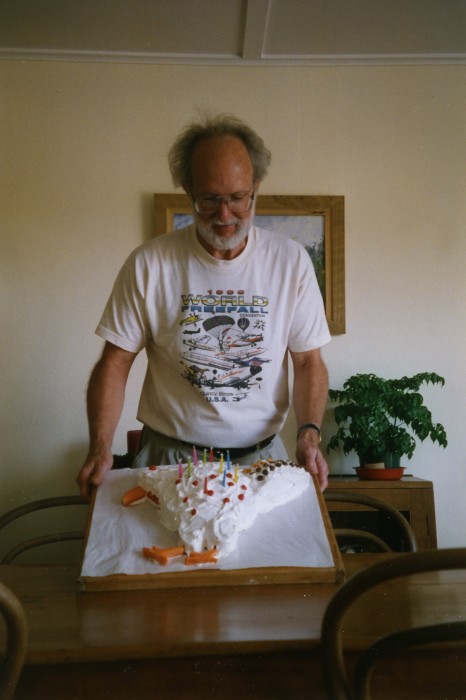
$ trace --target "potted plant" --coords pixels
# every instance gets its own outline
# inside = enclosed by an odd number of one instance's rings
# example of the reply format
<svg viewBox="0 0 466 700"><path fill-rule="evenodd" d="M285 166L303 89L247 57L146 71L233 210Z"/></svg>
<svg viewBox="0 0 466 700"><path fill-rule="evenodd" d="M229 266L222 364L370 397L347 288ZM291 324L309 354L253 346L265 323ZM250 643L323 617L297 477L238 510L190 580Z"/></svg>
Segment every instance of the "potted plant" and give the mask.
<svg viewBox="0 0 466 700"><path fill-rule="evenodd" d="M334 409L334 417L339 428L329 441L327 450L336 449L341 445L346 455L353 451L357 453L361 466L375 462L384 462L386 467L399 467L401 456L406 455L410 460L416 447L416 438L422 441L428 438L445 448L447 444L447 437L443 425L432 422L432 414L424 404L424 400L419 390L422 385L430 383L444 385L444 378L434 373L423 373L399 379L385 379L372 374L357 374L346 380L342 390L329 389L330 400L338 404Z"/></svg>

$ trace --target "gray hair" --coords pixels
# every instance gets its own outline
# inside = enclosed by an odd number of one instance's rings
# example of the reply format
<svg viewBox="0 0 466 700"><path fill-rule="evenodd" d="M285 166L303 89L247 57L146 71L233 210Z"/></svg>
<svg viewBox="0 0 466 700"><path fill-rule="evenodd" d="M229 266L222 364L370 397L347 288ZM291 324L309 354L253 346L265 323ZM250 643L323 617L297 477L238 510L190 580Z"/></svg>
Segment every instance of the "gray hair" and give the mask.
<svg viewBox="0 0 466 700"><path fill-rule="evenodd" d="M175 186L182 186L190 190L192 184L191 163L194 150L196 146L200 141L214 137L223 136L230 136L241 140L248 151L252 163L254 182L260 182L265 178L271 159L271 153L266 147L261 137L250 127L244 122L235 116L227 114L220 114L213 117L206 117L203 121L190 123L182 130L169 152L168 159L172 179Z"/></svg>

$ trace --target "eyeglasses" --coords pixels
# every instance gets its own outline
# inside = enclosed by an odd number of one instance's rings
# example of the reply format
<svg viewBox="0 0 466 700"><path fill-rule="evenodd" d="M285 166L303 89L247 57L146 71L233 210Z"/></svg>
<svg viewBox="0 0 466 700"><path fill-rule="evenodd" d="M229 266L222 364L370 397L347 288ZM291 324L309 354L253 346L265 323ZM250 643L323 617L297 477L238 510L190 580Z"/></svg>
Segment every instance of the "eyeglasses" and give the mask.
<svg viewBox="0 0 466 700"><path fill-rule="evenodd" d="M236 194L225 196L201 196L194 199L194 206L197 212L201 214L211 214L217 212L222 203L226 203L232 213L240 214L251 210L255 199L255 191L253 190L252 194Z"/></svg>

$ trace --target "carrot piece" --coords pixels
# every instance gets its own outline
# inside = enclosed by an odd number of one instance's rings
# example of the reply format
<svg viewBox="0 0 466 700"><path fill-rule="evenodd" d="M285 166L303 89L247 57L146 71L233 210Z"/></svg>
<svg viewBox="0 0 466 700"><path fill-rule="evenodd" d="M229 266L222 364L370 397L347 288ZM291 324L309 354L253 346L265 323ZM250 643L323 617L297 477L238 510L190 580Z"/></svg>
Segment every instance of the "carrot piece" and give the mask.
<svg viewBox="0 0 466 700"><path fill-rule="evenodd" d="M217 556L218 552L216 548L203 552L191 552L185 559L185 565L192 565L206 563L217 563Z"/></svg>
<svg viewBox="0 0 466 700"><path fill-rule="evenodd" d="M145 491L142 487L138 486L131 489L123 495L122 499L122 503L125 507L132 504L143 499L146 495Z"/></svg>
<svg viewBox="0 0 466 700"><path fill-rule="evenodd" d="M168 559L161 551L156 548L152 548L144 547L143 549L143 553L146 558L154 559L161 565L165 565L168 563Z"/></svg>
<svg viewBox="0 0 466 700"><path fill-rule="evenodd" d="M179 545L181 546L175 546L163 549L162 551L166 554L166 556L170 558L178 556L184 554L185 551L183 546Z"/></svg>
<svg viewBox="0 0 466 700"><path fill-rule="evenodd" d="M160 548L155 546L150 548L146 547L143 548L143 555L147 558L155 559L158 563L162 565L166 565L170 558L178 556L184 553L184 546L177 546L166 548Z"/></svg>

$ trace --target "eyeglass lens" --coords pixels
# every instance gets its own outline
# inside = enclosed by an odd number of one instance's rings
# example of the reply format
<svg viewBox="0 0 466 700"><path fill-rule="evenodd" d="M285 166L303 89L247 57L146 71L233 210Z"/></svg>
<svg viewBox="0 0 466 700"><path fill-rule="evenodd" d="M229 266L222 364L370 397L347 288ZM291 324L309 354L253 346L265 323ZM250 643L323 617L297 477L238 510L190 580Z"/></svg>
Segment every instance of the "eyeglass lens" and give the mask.
<svg viewBox="0 0 466 700"><path fill-rule="evenodd" d="M220 207L221 203L224 202L228 205L229 209L233 212L239 213L247 211L251 209L254 198L254 191L252 195L248 194L242 195L232 195L221 197L219 196L199 197L194 200L196 210L200 213L211 213L217 211Z"/></svg>

